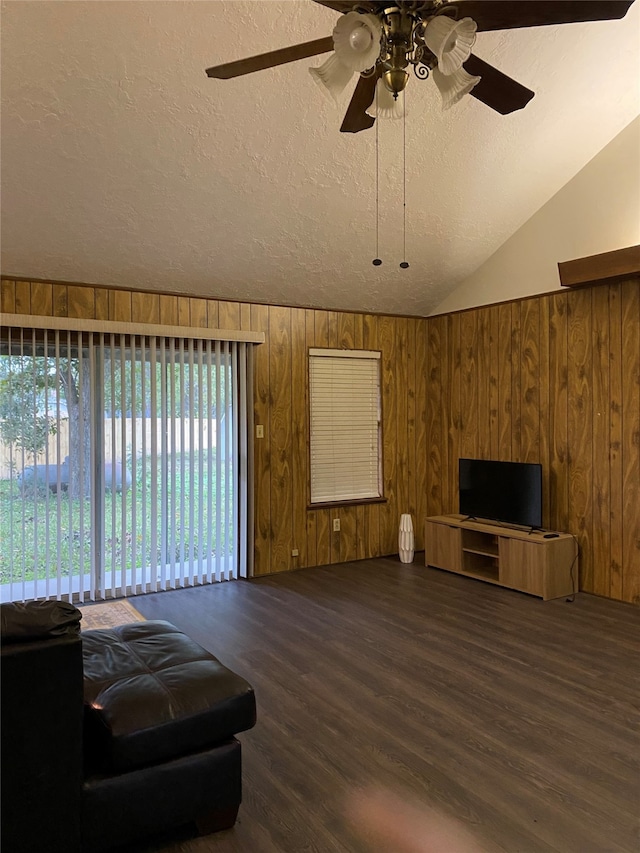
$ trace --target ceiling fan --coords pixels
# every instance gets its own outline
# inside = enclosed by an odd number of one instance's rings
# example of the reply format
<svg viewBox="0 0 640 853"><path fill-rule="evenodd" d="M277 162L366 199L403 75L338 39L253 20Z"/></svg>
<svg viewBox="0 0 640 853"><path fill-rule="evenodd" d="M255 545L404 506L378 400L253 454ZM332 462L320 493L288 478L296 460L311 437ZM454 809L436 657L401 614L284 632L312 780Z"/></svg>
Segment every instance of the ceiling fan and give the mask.
<svg viewBox="0 0 640 853"><path fill-rule="evenodd" d="M468 93L502 115L524 108L534 96L533 92L471 53L476 32L623 18L634 0L449 0L398 0L394 2L374 0L312 0L342 14L330 36L209 68L205 71L210 78L229 79L287 63L333 51L332 55L322 66L310 70L315 79L335 100L355 73L360 75L340 130L355 133L372 127L376 117L398 117L402 115L402 103L397 100L409 80L409 66L420 80L432 76L442 96L444 108L448 108Z"/></svg>

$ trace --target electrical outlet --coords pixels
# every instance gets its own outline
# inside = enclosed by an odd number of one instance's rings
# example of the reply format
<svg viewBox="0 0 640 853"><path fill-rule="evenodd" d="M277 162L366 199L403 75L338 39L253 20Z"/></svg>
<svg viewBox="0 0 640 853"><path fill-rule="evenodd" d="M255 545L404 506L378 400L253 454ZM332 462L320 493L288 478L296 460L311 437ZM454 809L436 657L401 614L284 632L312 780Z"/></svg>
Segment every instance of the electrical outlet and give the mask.
<svg viewBox="0 0 640 853"><path fill-rule="evenodd" d="M293 549L292 552L292 557L298 557L299 555L299 550L297 549Z"/></svg>
<svg viewBox="0 0 640 853"><path fill-rule="evenodd" d="M339 532L340 530L340 518L334 518L333 521L333 531L335 532Z"/></svg>
<svg viewBox="0 0 640 853"><path fill-rule="evenodd" d="M256 438L260 439L264 438L264 425L260 424L256 426Z"/></svg>

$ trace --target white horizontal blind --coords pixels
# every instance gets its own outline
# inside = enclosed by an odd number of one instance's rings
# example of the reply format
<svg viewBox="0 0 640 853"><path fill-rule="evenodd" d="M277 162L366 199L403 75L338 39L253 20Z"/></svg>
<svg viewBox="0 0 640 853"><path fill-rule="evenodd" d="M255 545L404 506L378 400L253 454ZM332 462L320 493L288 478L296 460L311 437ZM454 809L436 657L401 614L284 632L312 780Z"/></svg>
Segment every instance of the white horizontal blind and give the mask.
<svg viewBox="0 0 640 853"><path fill-rule="evenodd" d="M3 600L17 601L49 597L83 601L230 579L250 573L250 471L251 435L248 426L248 377L252 348L247 342L138 336L72 331L10 328L1 343L0 362L0 488L9 505L3 530L7 540L0 552L0 592Z"/></svg>
<svg viewBox="0 0 640 853"><path fill-rule="evenodd" d="M309 353L310 421L311 503L364 500L381 497L380 424L380 354L372 351L334 350L311 349Z"/></svg>

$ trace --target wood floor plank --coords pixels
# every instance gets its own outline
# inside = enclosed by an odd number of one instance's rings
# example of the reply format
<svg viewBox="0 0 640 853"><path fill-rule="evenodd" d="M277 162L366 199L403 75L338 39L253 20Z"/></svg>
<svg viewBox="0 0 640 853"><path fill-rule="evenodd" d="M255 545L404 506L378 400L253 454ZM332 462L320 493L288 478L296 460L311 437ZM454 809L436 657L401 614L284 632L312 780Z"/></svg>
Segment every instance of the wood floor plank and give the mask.
<svg viewBox="0 0 640 853"><path fill-rule="evenodd" d="M259 718L255 729L242 734L244 801L234 830L197 839L184 830L130 851L172 853L299 853L376 853L356 838L341 816L350 790L373 783L407 794L458 818L490 853L637 853L640 784L638 661L640 657L640 608L580 593L571 604L563 599L550 602L423 566L420 554L406 567L393 558L371 559L135 598L135 607L147 618L169 619L252 683L256 691Z"/></svg>

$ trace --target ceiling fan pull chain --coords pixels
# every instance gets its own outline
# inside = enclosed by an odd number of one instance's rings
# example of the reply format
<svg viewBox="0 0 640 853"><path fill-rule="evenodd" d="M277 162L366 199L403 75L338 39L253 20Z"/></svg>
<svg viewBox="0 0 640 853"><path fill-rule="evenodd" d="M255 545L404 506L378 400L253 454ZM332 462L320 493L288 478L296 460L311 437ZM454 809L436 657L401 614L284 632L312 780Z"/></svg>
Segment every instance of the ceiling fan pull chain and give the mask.
<svg viewBox="0 0 640 853"><path fill-rule="evenodd" d="M402 91L403 101L403 260L399 265L401 269L405 269L409 268L409 264L406 260L406 90Z"/></svg>
<svg viewBox="0 0 640 853"><path fill-rule="evenodd" d="M375 144L376 154L376 234L376 256L372 262L373 266L379 266L383 263L379 256L379 120L376 119L375 125L376 127L376 140ZM378 105L378 92L377 85L375 90L376 108L376 112Z"/></svg>

